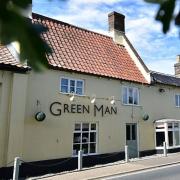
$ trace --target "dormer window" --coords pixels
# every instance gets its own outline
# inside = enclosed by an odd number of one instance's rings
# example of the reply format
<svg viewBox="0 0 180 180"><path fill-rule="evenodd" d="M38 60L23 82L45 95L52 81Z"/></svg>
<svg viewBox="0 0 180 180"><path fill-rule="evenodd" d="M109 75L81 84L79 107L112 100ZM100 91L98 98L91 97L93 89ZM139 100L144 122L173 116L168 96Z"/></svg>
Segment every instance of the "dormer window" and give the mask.
<svg viewBox="0 0 180 180"><path fill-rule="evenodd" d="M84 93L84 80L74 79L66 78L62 77L64 78L61 78L60 83L60 91L63 93L73 93L79 95L83 95Z"/></svg>

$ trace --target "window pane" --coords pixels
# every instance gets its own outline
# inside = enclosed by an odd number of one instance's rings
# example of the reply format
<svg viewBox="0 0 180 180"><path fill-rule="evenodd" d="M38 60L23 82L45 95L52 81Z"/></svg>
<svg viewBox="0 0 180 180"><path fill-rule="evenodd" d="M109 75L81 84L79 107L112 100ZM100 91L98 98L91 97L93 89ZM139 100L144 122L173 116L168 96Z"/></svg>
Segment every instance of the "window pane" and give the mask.
<svg viewBox="0 0 180 180"><path fill-rule="evenodd" d="M82 88L83 86L83 81L77 81L77 85L75 86Z"/></svg>
<svg viewBox="0 0 180 180"><path fill-rule="evenodd" d="M130 125L126 125L126 140L131 140L130 135Z"/></svg>
<svg viewBox="0 0 180 180"><path fill-rule="evenodd" d="M74 144L73 147L73 155L78 155L78 151L80 150L80 144Z"/></svg>
<svg viewBox="0 0 180 180"><path fill-rule="evenodd" d="M74 133L74 137L73 142L76 143L80 143L81 141L81 133Z"/></svg>
<svg viewBox="0 0 180 180"><path fill-rule="evenodd" d="M68 79L62 78L61 81L61 86L68 86Z"/></svg>
<svg viewBox="0 0 180 180"><path fill-rule="evenodd" d="M61 86L61 92L68 93L68 86Z"/></svg>
<svg viewBox="0 0 180 180"><path fill-rule="evenodd" d="M123 89L123 103L125 104L129 103L127 101L127 88L125 86Z"/></svg>
<svg viewBox="0 0 180 180"><path fill-rule="evenodd" d="M156 147L164 146L163 145L164 140L165 142L165 133L163 132L156 132Z"/></svg>
<svg viewBox="0 0 180 180"><path fill-rule="evenodd" d="M75 87L70 87L70 93L75 93Z"/></svg>
<svg viewBox="0 0 180 180"><path fill-rule="evenodd" d="M96 144L95 143L91 143L90 146L90 153L95 153L96 151Z"/></svg>
<svg viewBox="0 0 180 180"><path fill-rule="evenodd" d="M73 142L73 155L77 155L79 150L81 149L83 152L83 154L94 153L96 153L96 143L97 133L96 131L97 127L96 123L75 123L74 127Z"/></svg>
<svg viewBox="0 0 180 180"><path fill-rule="evenodd" d="M168 123L168 129L172 129L172 123Z"/></svg>
<svg viewBox="0 0 180 180"><path fill-rule="evenodd" d="M83 89L84 81L80 80L75 80L71 79L61 78L61 88L60 86L61 92L70 93L75 93L81 95L83 94Z"/></svg>
<svg viewBox="0 0 180 180"><path fill-rule="evenodd" d="M75 80L70 80L70 93L75 93Z"/></svg>
<svg viewBox="0 0 180 180"><path fill-rule="evenodd" d="M136 126L134 125L132 125L132 140L136 140Z"/></svg>
<svg viewBox="0 0 180 180"><path fill-rule="evenodd" d="M136 105L140 104L138 102L138 89L134 89L134 104Z"/></svg>
<svg viewBox="0 0 180 180"><path fill-rule="evenodd" d="M164 129L164 123L159 123L156 125L156 129Z"/></svg>
<svg viewBox="0 0 180 180"><path fill-rule="evenodd" d="M88 154L88 144L82 144L82 148L83 154Z"/></svg>
<svg viewBox="0 0 180 180"><path fill-rule="evenodd" d="M179 141L179 131L174 131L174 135L175 143L174 141L175 145L179 145L180 144Z"/></svg>
<svg viewBox="0 0 180 180"><path fill-rule="evenodd" d="M90 135L90 142L96 142L96 132L91 132Z"/></svg>
<svg viewBox="0 0 180 180"><path fill-rule="evenodd" d="M82 131L89 131L89 123L83 123L82 126Z"/></svg>
<svg viewBox="0 0 180 180"><path fill-rule="evenodd" d="M177 99L179 99L178 95L175 95L175 98L176 106L179 106L179 100Z"/></svg>
<svg viewBox="0 0 180 180"><path fill-rule="evenodd" d="M92 123L94 124L91 124L91 130L96 130L96 124Z"/></svg>
<svg viewBox="0 0 180 180"><path fill-rule="evenodd" d="M133 104L133 88L129 88L129 104Z"/></svg>
<svg viewBox="0 0 180 180"><path fill-rule="evenodd" d="M173 146L173 132L172 131L168 131L168 134L169 146Z"/></svg>
<svg viewBox="0 0 180 180"><path fill-rule="evenodd" d="M174 128L177 129L178 129L179 125L179 123L174 123Z"/></svg>
<svg viewBox="0 0 180 180"><path fill-rule="evenodd" d="M82 95L83 93L82 92L82 88L76 88L76 94Z"/></svg>
<svg viewBox="0 0 180 180"><path fill-rule="evenodd" d="M75 86L75 80L70 80L70 86Z"/></svg>
<svg viewBox="0 0 180 180"><path fill-rule="evenodd" d="M85 143L89 142L89 133L82 133L82 142Z"/></svg>
<svg viewBox="0 0 180 180"><path fill-rule="evenodd" d="M79 124L75 124L75 131L80 131L81 129L81 124L77 123Z"/></svg>

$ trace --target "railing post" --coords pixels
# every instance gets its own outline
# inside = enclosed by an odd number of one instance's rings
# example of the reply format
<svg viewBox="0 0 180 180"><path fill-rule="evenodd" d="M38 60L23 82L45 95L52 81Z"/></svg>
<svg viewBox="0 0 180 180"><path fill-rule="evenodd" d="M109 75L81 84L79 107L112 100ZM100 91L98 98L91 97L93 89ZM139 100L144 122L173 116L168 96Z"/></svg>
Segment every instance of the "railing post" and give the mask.
<svg viewBox="0 0 180 180"><path fill-rule="evenodd" d="M129 154L128 147L129 146L125 145L125 162L129 162Z"/></svg>
<svg viewBox="0 0 180 180"><path fill-rule="evenodd" d="M83 158L82 160L83 156L82 157L83 153L82 150L79 150L78 153L78 169L79 171L82 170L82 166L83 166L82 162Z"/></svg>
<svg viewBox="0 0 180 180"><path fill-rule="evenodd" d="M163 142L163 152L165 157L167 157L167 151L166 142Z"/></svg>
<svg viewBox="0 0 180 180"><path fill-rule="evenodd" d="M14 165L13 176L13 180L18 180L19 178L19 167L21 164L20 158L18 157L16 157L14 161Z"/></svg>

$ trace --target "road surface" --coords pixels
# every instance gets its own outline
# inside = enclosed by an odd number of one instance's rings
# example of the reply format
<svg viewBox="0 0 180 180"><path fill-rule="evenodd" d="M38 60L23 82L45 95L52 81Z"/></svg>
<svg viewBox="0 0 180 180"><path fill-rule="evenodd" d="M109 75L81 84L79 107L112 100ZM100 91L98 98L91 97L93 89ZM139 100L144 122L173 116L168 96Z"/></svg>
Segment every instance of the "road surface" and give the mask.
<svg viewBox="0 0 180 180"><path fill-rule="evenodd" d="M177 165L171 165L163 167L151 169L152 170L146 170L133 173L123 174L125 175L119 175L111 176L107 178L103 178L103 179L110 180L180 180L180 164L175 164Z"/></svg>

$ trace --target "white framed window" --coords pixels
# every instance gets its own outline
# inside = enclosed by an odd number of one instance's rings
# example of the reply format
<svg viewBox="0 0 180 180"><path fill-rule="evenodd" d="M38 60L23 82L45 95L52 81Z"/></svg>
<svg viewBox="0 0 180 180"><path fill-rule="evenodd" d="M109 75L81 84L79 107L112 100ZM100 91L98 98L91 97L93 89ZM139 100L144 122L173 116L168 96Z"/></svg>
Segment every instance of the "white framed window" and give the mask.
<svg viewBox="0 0 180 180"><path fill-rule="evenodd" d="M63 93L73 93L79 95L83 95L84 93L84 80L74 79L63 77L60 80L60 91Z"/></svg>
<svg viewBox="0 0 180 180"><path fill-rule="evenodd" d="M123 91L122 96L123 96L122 101L123 99L123 104L130 105L139 105L139 89L134 87L123 87Z"/></svg>
<svg viewBox="0 0 180 180"><path fill-rule="evenodd" d="M73 137L73 156L78 155L78 151L81 150L82 150L84 155L93 154L95 154L97 151L97 123L75 123Z"/></svg>
<svg viewBox="0 0 180 180"><path fill-rule="evenodd" d="M180 107L180 94L176 94L175 97L175 101L176 107Z"/></svg>
<svg viewBox="0 0 180 180"><path fill-rule="evenodd" d="M179 147L180 147L180 124L177 120L177 122L168 122L162 123L164 122L158 123L156 125L156 148L161 148L159 147L163 148L163 142L165 142L166 140L168 150L169 149ZM167 127L167 128L164 127L168 126Z"/></svg>
<svg viewBox="0 0 180 180"><path fill-rule="evenodd" d="M165 124L163 123L159 123L157 124L156 125L156 148L161 147L163 147L163 143L165 142Z"/></svg>

